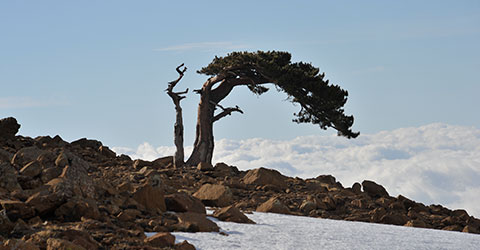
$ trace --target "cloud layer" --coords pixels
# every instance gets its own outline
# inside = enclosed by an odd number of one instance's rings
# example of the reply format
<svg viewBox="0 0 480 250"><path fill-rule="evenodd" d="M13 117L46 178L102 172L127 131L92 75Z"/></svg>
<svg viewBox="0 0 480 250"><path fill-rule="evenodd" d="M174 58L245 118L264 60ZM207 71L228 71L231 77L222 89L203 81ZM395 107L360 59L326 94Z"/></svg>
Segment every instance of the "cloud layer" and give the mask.
<svg viewBox="0 0 480 250"><path fill-rule="evenodd" d="M274 168L286 175L309 178L324 174L332 174L345 186L350 186L355 182L361 182L366 179L373 180L382 185L394 196L401 194L415 200L428 204L441 204L452 209L463 208L476 217L480 217L480 161L480 129L469 127L455 126L437 123L415 128L403 128L395 130L363 135L353 140L332 136L317 135L298 137L294 139L282 141L257 138L238 141L223 139L216 142L214 162L225 162L244 170L261 167ZM174 147L155 147L145 142L135 150L123 148L113 148L119 153L125 153L137 158L152 160L162 156L174 154ZM192 147L186 147L187 156Z"/></svg>

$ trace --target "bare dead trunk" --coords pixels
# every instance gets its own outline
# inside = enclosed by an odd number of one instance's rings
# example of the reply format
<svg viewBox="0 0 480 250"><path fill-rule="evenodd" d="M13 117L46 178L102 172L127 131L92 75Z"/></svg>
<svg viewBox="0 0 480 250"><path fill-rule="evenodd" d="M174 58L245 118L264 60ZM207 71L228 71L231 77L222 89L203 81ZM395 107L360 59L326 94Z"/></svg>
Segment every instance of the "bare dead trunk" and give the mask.
<svg viewBox="0 0 480 250"><path fill-rule="evenodd" d="M179 69L184 65L182 64L175 69L179 74L179 78L176 80L169 83L167 90L167 94L171 97L173 102L175 106L176 116L176 121L174 125L174 143L176 147L175 156L174 154L173 163L175 168L182 167L184 164L184 143L183 134L184 130L183 123L183 118L182 109L180 105L180 101L186 97L181 95L188 93L188 89L182 92L173 92L173 89L177 83L181 80L187 68L186 67L182 70Z"/></svg>

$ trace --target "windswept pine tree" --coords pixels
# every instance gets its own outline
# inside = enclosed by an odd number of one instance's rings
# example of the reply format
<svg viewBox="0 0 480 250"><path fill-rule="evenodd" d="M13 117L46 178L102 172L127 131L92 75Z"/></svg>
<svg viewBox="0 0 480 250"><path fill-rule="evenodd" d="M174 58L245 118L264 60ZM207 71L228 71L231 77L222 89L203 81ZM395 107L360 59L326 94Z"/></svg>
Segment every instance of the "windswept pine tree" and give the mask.
<svg viewBox="0 0 480 250"><path fill-rule="evenodd" d="M196 129L196 136L192 153L186 163L190 165L196 165L201 162L211 163L214 147L213 124L217 121L235 112L243 113L239 107L223 107L220 102L233 92L234 87L245 86L255 94L260 95L268 91L269 84L273 84L277 90L285 93L290 101L299 105L300 109L298 113L294 113L294 122L301 123L311 123L317 125L322 129L332 128L338 131L338 135L353 139L360 134L351 130L354 120L353 116L345 116L343 107L347 101L348 93L337 85L330 84L325 78L325 74L309 63L299 62L291 63L291 54L287 52L271 51L266 52L258 51L256 52L233 52L224 57L217 57L207 66L198 71L198 73L208 75L208 79L199 90L195 90L200 96Z"/></svg>

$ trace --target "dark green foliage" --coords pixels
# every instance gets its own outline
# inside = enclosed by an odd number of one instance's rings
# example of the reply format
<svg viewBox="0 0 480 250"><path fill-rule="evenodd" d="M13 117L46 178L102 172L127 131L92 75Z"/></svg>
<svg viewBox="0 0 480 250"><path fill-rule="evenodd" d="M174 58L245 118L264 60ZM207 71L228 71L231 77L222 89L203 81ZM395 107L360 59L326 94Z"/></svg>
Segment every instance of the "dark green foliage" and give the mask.
<svg viewBox="0 0 480 250"><path fill-rule="evenodd" d="M353 116L345 116L343 107L347 100L348 92L342 89L337 85L329 84L328 80L324 80L325 75L320 73L319 69L313 66L309 63L297 62L299 63L292 63L290 53L286 52L269 51L269 52L257 51L259 52L233 52L224 57L217 57L207 66L197 72L211 76L222 74L226 75L227 79L245 79L244 84L240 85L247 85L252 92L259 95L269 90L263 84L271 83L276 85L278 90L285 92L293 103L298 103L301 107L300 112L293 114L297 117L292 121L299 123L310 123L317 124L323 129L331 127L337 130L339 134L348 138L354 138L358 136L359 132L352 132L351 127L354 121Z"/></svg>

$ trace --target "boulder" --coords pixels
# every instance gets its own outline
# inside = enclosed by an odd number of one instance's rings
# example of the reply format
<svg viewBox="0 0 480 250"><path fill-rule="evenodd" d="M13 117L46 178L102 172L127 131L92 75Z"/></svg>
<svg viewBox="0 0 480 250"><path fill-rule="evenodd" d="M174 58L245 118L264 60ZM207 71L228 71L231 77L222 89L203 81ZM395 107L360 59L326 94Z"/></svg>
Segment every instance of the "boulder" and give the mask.
<svg viewBox="0 0 480 250"><path fill-rule="evenodd" d="M336 178L334 176L330 175L320 175L315 178L315 179L321 183L323 183L331 185L335 185L336 183Z"/></svg>
<svg viewBox="0 0 480 250"><path fill-rule="evenodd" d="M360 184L357 182L355 182L352 186L352 192L356 194L360 194L362 193L361 188L361 184Z"/></svg>
<svg viewBox="0 0 480 250"><path fill-rule="evenodd" d="M3 235L5 236L13 229L14 225L8 217L5 210L0 210L0 238L1 240L1 235Z"/></svg>
<svg viewBox="0 0 480 250"><path fill-rule="evenodd" d="M409 218L405 215L400 213L390 212L380 218L379 222L384 224L401 225L405 225L409 220Z"/></svg>
<svg viewBox="0 0 480 250"><path fill-rule="evenodd" d="M41 155L47 152L47 151L39 149L38 147L34 146L29 146L31 147L26 147L22 148L15 153L11 160L12 165L16 166L17 167L22 167L26 165L28 163L35 160Z"/></svg>
<svg viewBox="0 0 480 250"><path fill-rule="evenodd" d="M47 240L47 250L88 250L83 247L66 240L54 238L51 238Z"/></svg>
<svg viewBox="0 0 480 250"><path fill-rule="evenodd" d="M82 138L75 141L71 142L71 145L86 149L90 149L97 150L102 146L102 143L100 141L87 139L88 138Z"/></svg>
<svg viewBox="0 0 480 250"><path fill-rule="evenodd" d="M219 228L217 224L207 218L205 214L188 212L186 213L177 213L178 221L177 228L182 231L193 232L219 232Z"/></svg>
<svg viewBox="0 0 480 250"><path fill-rule="evenodd" d="M144 238L144 242L150 246L154 247L161 248L171 247L175 245L175 236L168 232L160 232L150 237Z"/></svg>
<svg viewBox="0 0 480 250"><path fill-rule="evenodd" d="M201 171L210 171L214 169L211 163L205 162L201 162L197 165L197 169Z"/></svg>
<svg viewBox="0 0 480 250"><path fill-rule="evenodd" d="M3 249L1 244L0 246L0 249L11 250L11 249L28 250L39 250L41 249L34 244L29 242L25 242L24 240L18 239L9 239L4 242L3 243Z"/></svg>
<svg viewBox="0 0 480 250"><path fill-rule="evenodd" d="M99 147L99 152L104 156L108 158L114 158L116 157L116 153L109 148L110 147L104 146L103 145Z"/></svg>
<svg viewBox="0 0 480 250"><path fill-rule="evenodd" d="M7 139L15 137L15 136L18 131L20 127L20 125L15 118L11 117L7 117L9 118L4 118L0 120L0 139Z"/></svg>
<svg viewBox="0 0 480 250"><path fill-rule="evenodd" d="M6 214L11 221L15 221L20 218L24 219L28 219L34 217L35 215L35 210L21 201L9 200L0 200L0 204L4 210L5 210Z"/></svg>
<svg viewBox="0 0 480 250"><path fill-rule="evenodd" d="M8 162L2 162L4 163L0 163L0 188L6 189L9 192L22 189L20 185L17 180L17 176L15 168Z"/></svg>
<svg viewBox="0 0 480 250"><path fill-rule="evenodd" d="M190 212L201 213L206 214L206 210L204 205L201 200L188 194L184 192L180 192L176 193L165 196L166 209L169 211L180 212Z"/></svg>
<svg viewBox="0 0 480 250"><path fill-rule="evenodd" d="M470 233L479 234L480 234L480 230L479 229L474 227L470 225L466 225L463 229L462 232Z"/></svg>
<svg viewBox="0 0 480 250"><path fill-rule="evenodd" d="M37 192L29 197L26 201L25 204L34 208L37 214L41 216L47 215L55 211L55 209L59 207L63 202L63 200L59 196L54 193L52 193L47 190L42 190L44 191Z"/></svg>
<svg viewBox="0 0 480 250"><path fill-rule="evenodd" d="M149 184L145 184L137 189L134 193L133 195L133 199L150 211L156 211L157 209L163 212L167 211L166 210L166 207L163 188L159 187L153 187L153 186Z"/></svg>
<svg viewBox="0 0 480 250"><path fill-rule="evenodd" d="M256 208L257 213L258 212L267 212L283 214L290 214L290 212L289 208L282 203L278 198L274 197L273 197L268 200Z"/></svg>
<svg viewBox="0 0 480 250"><path fill-rule="evenodd" d="M206 206L223 207L227 206L231 204L233 200L233 195L229 187L227 186L215 184L204 184L198 191L193 194L193 196L201 200Z"/></svg>
<svg viewBox="0 0 480 250"><path fill-rule="evenodd" d="M426 228L427 226L425 222L419 219L414 219L416 220L410 220L403 226L412 227Z"/></svg>
<svg viewBox="0 0 480 250"><path fill-rule="evenodd" d="M275 170L263 168L259 168L257 169L249 170L245 176L242 179L245 184L253 184L258 186L273 185L278 187L284 190L288 187L286 181L287 177L284 176L279 172Z"/></svg>
<svg viewBox="0 0 480 250"><path fill-rule="evenodd" d="M316 206L315 202L308 200L304 200L300 206L299 209L306 214L309 214L311 211L316 209L317 208L317 204Z"/></svg>
<svg viewBox="0 0 480 250"><path fill-rule="evenodd" d="M222 221L233 222L240 223L255 224L255 222L251 220L246 216L236 207L232 205L225 207L215 211L213 215L215 217Z"/></svg>
<svg viewBox="0 0 480 250"><path fill-rule="evenodd" d="M194 250L196 249L193 245L188 242L189 241L184 240L183 242L176 244L175 245L175 250Z"/></svg>
<svg viewBox="0 0 480 250"><path fill-rule="evenodd" d="M370 196L375 198L378 197L388 197L389 195L385 188L382 186L372 181L366 180L362 181L363 191L367 193Z"/></svg>
<svg viewBox="0 0 480 250"><path fill-rule="evenodd" d="M117 216L117 218L121 221L133 221L139 216L142 214L139 210L135 209L125 209L124 211L120 212Z"/></svg>
<svg viewBox="0 0 480 250"><path fill-rule="evenodd" d="M38 176L42 171L43 166L41 165L39 161L35 160L33 161L28 163L18 172L23 175L32 178Z"/></svg>
<svg viewBox="0 0 480 250"><path fill-rule="evenodd" d="M59 207L55 211L55 215L57 218L59 220L67 222L80 221L82 217L87 218L94 219L96 220L100 218L100 213L97 206L95 201L90 199L83 199L75 198L68 201Z"/></svg>
<svg viewBox="0 0 480 250"><path fill-rule="evenodd" d="M0 163L9 162L11 162L11 160L13 156L14 155L9 152L1 148L0 149Z"/></svg>
<svg viewBox="0 0 480 250"><path fill-rule="evenodd" d="M173 156L165 156L167 157L162 157L157 159L152 162L153 166L157 168L162 168L166 167L171 164L173 165Z"/></svg>

